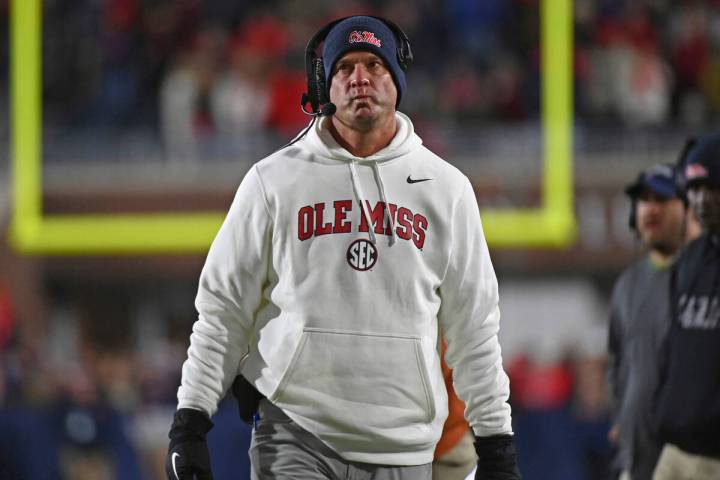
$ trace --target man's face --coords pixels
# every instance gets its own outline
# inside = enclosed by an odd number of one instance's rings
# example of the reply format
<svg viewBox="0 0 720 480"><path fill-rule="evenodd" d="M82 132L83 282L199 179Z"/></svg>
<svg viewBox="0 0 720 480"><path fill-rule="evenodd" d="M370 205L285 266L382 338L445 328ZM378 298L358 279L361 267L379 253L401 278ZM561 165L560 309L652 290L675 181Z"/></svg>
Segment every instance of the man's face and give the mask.
<svg viewBox="0 0 720 480"><path fill-rule="evenodd" d="M645 190L637 197L636 212L637 231L643 244L652 249L657 250L665 254L672 254L679 246L683 238L684 208L682 201L676 197L668 198L660 196L649 190Z"/></svg>
<svg viewBox="0 0 720 480"><path fill-rule="evenodd" d="M394 115L397 96L397 90L390 72L382 59L373 53L362 51L352 51L340 58L335 64L329 92L330 100L338 108L334 115L337 120L353 128L363 131L368 131L381 120L386 119L388 115Z"/></svg>
<svg viewBox="0 0 720 480"><path fill-rule="evenodd" d="M688 190L688 199L690 207L700 222L705 231L716 234L720 233L720 189L704 185L692 187Z"/></svg>

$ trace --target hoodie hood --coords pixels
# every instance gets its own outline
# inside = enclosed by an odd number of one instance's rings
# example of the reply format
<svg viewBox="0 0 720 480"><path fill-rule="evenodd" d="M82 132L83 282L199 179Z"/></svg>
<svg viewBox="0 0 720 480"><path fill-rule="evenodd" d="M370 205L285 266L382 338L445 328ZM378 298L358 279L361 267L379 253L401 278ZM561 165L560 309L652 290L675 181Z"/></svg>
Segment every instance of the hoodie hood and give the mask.
<svg viewBox="0 0 720 480"><path fill-rule="evenodd" d="M358 178L357 167L371 168L379 195L384 204L387 218L392 233L389 239L390 247L394 245L397 239L395 229L395 224L379 167L379 165L409 153L422 145L422 141L414 132L413 124L407 116L399 112L395 112L397 124L397 132L389 145L369 157L356 157L339 145L326 126L326 122L330 121L329 117L314 122L310 127L305 137L297 141L297 145L308 150L317 156L315 161L331 163L342 162L348 164L349 176L354 196L361 207L366 223L371 224L367 201ZM377 241L373 228L369 228L368 234L370 241L375 245Z"/></svg>
<svg viewBox="0 0 720 480"><path fill-rule="evenodd" d="M326 125L331 117L325 117L318 119L310 129L305 137L298 141L297 145L308 150L319 157L321 161L328 160L332 162L350 162L354 161L358 163L375 162L385 162L406 154L422 145L422 140L415 134L412 122L406 115L400 112L395 112L397 124L397 132L390 144L373 155L366 157L356 157L339 145L330 132Z"/></svg>

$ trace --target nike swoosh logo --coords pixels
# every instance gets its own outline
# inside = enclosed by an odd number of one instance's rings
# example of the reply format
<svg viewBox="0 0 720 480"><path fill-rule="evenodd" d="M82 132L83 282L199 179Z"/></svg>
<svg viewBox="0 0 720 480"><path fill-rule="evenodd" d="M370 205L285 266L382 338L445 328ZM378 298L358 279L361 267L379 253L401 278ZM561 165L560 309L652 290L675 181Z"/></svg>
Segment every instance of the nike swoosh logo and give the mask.
<svg viewBox="0 0 720 480"><path fill-rule="evenodd" d="M432 178L414 179L413 180L409 174L406 180L408 184L411 184L433 180Z"/></svg>
<svg viewBox="0 0 720 480"><path fill-rule="evenodd" d="M174 452L171 457L172 468L177 480L179 480L179 476L176 469L176 458L181 456L176 452Z"/></svg>

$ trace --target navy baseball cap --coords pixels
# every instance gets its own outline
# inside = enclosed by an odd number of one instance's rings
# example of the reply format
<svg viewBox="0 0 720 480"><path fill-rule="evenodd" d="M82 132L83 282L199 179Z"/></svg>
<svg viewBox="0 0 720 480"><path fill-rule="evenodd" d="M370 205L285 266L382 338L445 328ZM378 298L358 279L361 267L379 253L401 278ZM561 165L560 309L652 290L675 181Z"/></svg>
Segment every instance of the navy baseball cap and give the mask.
<svg viewBox="0 0 720 480"><path fill-rule="evenodd" d="M341 21L332 28L325 39L323 49L323 62L328 93L335 64L343 55L350 51L361 50L372 52L382 58L389 70L394 81L397 91L396 108L399 104L406 88L405 74L398 61L398 48L396 36L392 31L382 20L367 16L353 16Z"/></svg>
<svg viewBox="0 0 720 480"><path fill-rule="evenodd" d="M675 176L675 168L669 164L656 164L640 173L635 181L626 187L625 192L629 196L634 198L648 190L652 192L660 197L668 199L674 197L679 197Z"/></svg>
<svg viewBox="0 0 720 480"><path fill-rule="evenodd" d="M704 184L720 189L720 134L713 134L698 138L687 154L683 173L687 187L695 185Z"/></svg>

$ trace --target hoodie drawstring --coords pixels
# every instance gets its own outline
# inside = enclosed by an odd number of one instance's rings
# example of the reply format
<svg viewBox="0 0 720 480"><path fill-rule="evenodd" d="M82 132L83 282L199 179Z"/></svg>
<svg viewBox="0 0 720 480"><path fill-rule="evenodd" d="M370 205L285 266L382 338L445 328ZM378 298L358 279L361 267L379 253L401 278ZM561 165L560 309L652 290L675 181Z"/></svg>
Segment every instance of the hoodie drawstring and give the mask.
<svg viewBox="0 0 720 480"><path fill-rule="evenodd" d="M389 207L389 204L386 197L384 187L377 163L378 162L372 162L372 168L376 183L379 189L381 198L385 206L385 210L387 214L391 230L390 245L391 246L396 242L397 238L396 239L395 227L393 217ZM384 221L383 223L383 228L385 228Z"/></svg>
<svg viewBox="0 0 720 480"><path fill-rule="evenodd" d="M350 171L354 191L356 199L360 205L363 216L368 227L369 236L372 243L376 245L376 239L373 227L366 209L365 198L359 183L355 166L356 161L354 160L348 163Z"/></svg>
<svg viewBox="0 0 720 480"><path fill-rule="evenodd" d="M351 175L353 187L356 199L361 206L362 214L368 227L369 236L372 243L376 245L376 237L370 217L367 211L367 207L365 197L359 182L356 167L356 159L348 163ZM391 236L389 240L390 246L394 245L397 239L395 231L395 227L394 223L385 192L384 185L376 162L372 162L371 164L375 181L379 191L381 199L385 207L385 212L387 215L391 231ZM382 228L385 229L385 222L383 222Z"/></svg>

